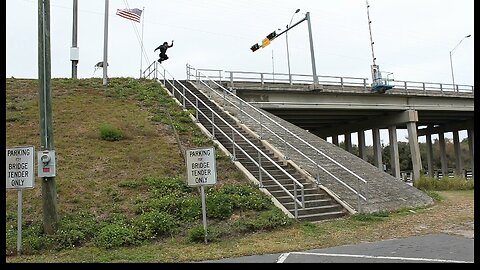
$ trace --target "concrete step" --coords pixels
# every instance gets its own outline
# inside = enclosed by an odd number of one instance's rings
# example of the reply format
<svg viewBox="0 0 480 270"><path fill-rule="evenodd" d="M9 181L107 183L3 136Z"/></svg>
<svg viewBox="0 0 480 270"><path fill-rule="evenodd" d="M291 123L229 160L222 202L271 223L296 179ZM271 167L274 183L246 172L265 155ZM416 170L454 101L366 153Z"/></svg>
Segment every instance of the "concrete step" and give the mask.
<svg viewBox="0 0 480 270"><path fill-rule="evenodd" d="M320 200L325 199L330 197L326 194L306 194L305 197L305 202L310 201ZM283 196L276 197L276 198L279 202L283 204L285 203L289 203L293 202L293 198L287 195L281 195ZM301 201L301 196L296 197Z"/></svg>
<svg viewBox="0 0 480 270"><path fill-rule="evenodd" d="M298 207L298 215L301 216L311 215L320 214L326 214L330 213L341 212L343 211L343 207L338 204L334 204L336 205L329 205L314 207L306 208L304 209L299 206ZM293 204L291 208L287 208L293 215L295 211Z"/></svg>
<svg viewBox="0 0 480 270"><path fill-rule="evenodd" d="M329 219L340 218L347 215L348 214L344 211L337 211L333 212L323 213L304 215L299 216L299 220L304 221L312 221L310 222L325 220Z"/></svg>
<svg viewBox="0 0 480 270"><path fill-rule="evenodd" d="M267 189L272 195L276 197L280 197L286 195L286 192L280 188L280 190L271 191ZM313 195L318 194L318 192L317 188L304 188L304 194L307 195ZM301 194L301 190L298 186L297 191L297 195L300 196ZM288 191L291 192L289 193L294 194L294 190L293 189Z"/></svg>
<svg viewBox="0 0 480 270"><path fill-rule="evenodd" d="M324 199L314 200L310 200L305 202L305 206L306 208L310 208L320 206L330 205L337 204L337 202L330 198L326 198ZM291 202L289 202L283 203L283 206L288 209L294 209L294 204L292 200Z"/></svg>

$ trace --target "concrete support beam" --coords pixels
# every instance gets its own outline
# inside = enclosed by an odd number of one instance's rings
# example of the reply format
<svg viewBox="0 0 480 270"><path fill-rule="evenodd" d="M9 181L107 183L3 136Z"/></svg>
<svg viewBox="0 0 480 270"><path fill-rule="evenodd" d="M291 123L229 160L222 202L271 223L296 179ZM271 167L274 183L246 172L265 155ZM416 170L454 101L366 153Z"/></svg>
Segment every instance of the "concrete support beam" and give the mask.
<svg viewBox="0 0 480 270"><path fill-rule="evenodd" d="M361 130L362 131L358 131L358 143L359 153L359 157L366 161L367 161L367 157L365 141L365 131Z"/></svg>
<svg viewBox="0 0 480 270"><path fill-rule="evenodd" d="M409 142L412 161L413 171L413 181L415 181L419 179L421 175L420 173L421 173L422 168L420 151L417 134L417 129L416 122L408 122L407 125Z"/></svg>
<svg viewBox="0 0 480 270"><path fill-rule="evenodd" d="M396 126L393 126L389 127L389 135L390 153L391 157L390 160L391 164L392 174L395 178L400 179L401 177L400 173L399 152L398 148L397 131Z"/></svg>
<svg viewBox="0 0 480 270"><path fill-rule="evenodd" d="M457 122L452 123L445 125L434 127L429 127L422 129L418 130L418 136L423 136L429 134L433 134L450 132L469 129L474 129L474 128L473 118L472 120Z"/></svg>
<svg viewBox="0 0 480 270"><path fill-rule="evenodd" d="M380 129L376 128L375 128L373 129L372 130L373 140L374 160L374 165L378 167L379 169L383 170L382 155L382 151L380 137Z"/></svg>
<svg viewBox="0 0 480 270"><path fill-rule="evenodd" d="M439 136L440 157L441 159L441 168L442 174L444 177L448 176L448 168L446 152L446 146L445 142L444 133L442 132L438 134Z"/></svg>
<svg viewBox="0 0 480 270"><path fill-rule="evenodd" d="M455 156L456 160L455 175L460 176L460 177L463 176L463 172L462 174L463 168L463 164L461 154L460 144L459 137L459 133L458 131L454 131L453 134L453 139Z"/></svg>
<svg viewBox="0 0 480 270"><path fill-rule="evenodd" d="M351 133L346 133L345 135L344 133L344 138L345 150L351 153L353 148L352 149Z"/></svg>
<svg viewBox="0 0 480 270"><path fill-rule="evenodd" d="M427 134L426 137L427 154L427 158L428 174L430 177L434 177L433 158L433 147L432 143L431 134Z"/></svg>
<svg viewBox="0 0 480 270"><path fill-rule="evenodd" d="M467 130L468 137L469 151L471 161L471 165L472 175L474 178L474 130L472 129L468 129L470 130Z"/></svg>
<svg viewBox="0 0 480 270"><path fill-rule="evenodd" d="M332 143L337 146L339 145L338 135L334 135L333 137L332 135Z"/></svg>
<svg viewBox="0 0 480 270"><path fill-rule="evenodd" d="M418 122L418 115L417 111L413 110L408 110L388 115L376 116L367 120L363 121L359 121L348 123L347 127L344 125L340 127L334 127L320 131L319 130L319 135L326 135L330 136L333 134L338 134L350 132L351 133L361 130L376 128L386 128L390 126L399 126L409 122Z"/></svg>

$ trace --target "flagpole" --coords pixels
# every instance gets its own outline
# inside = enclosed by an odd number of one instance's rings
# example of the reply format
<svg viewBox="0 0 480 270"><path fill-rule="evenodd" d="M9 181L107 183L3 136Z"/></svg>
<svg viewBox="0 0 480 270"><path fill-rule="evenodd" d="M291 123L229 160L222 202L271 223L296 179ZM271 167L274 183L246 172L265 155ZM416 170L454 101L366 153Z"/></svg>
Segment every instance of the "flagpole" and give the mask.
<svg viewBox="0 0 480 270"><path fill-rule="evenodd" d="M142 31L141 44L141 48L140 71L140 78L142 78L142 68L143 52L143 43L144 27L144 16L145 18L144 11L145 7L143 7L143 10L141 14L142 16Z"/></svg>
<svg viewBox="0 0 480 270"><path fill-rule="evenodd" d="M107 86L108 83L107 78L107 73L108 63L107 59L108 49L108 14L109 4L109 0L105 0L105 13L104 32L104 48L103 67L103 85L106 86Z"/></svg>

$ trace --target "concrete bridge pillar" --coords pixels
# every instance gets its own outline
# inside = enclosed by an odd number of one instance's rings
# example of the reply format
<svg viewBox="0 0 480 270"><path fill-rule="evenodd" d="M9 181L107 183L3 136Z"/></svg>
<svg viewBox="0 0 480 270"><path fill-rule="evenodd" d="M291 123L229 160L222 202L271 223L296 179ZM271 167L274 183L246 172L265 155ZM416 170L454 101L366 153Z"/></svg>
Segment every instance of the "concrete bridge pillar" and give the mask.
<svg viewBox="0 0 480 270"><path fill-rule="evenodd" d="M400 171L399 154L397 136L397 131L396 126L390 126L389 129L389 135L390 153L391 157L390 160L391 164L392 174L395 178L399 179L401 178Z"/></svg>
<svg viewBox="0 0 480 270"><path fill-rule="evenodd" d="M474 177L474 130L472 129L468 129L467 132L468 137L469 151L471 162L472 177Z"/></svg>
<svg viewBox="0 0 480 270"><path fill-rule="evenodd" d="M412 121L407 123L408 134L411 156L412 160L413 172L413 181L415 181L419 179L421 175L421 172L422 168L420 150L418 141L417 132L417 127L416 122ZM411 111L414 112L416 116L416 111Z"/></svg>
<svg viewBox="0 0 480 270"><path fill-rule="evenodd" d="M431 134L426 134L426 138L427 154L427 158L428 174L430 177L434 177L433 158L433 149L431 137Z"/></svg>
<svg viewBox="0 0 480 270"><path fill-rule="evenodd" d="M447 177L448 175L448 167L446 154L446 150L444 134L445 133L441 132L437 135L439 135L439 143L440 151L441 165L441 169L443 177Z"/></svg>
<svg viewBox="0 0 480 270"><path fill-rule="evenodd" d="M352 149L351 133L346 133L345 135L344 133L344 138L345 150L351 153L353 148Z"/></svg>
<svg viewBox="0 0 480 270"><path fill-rule="evenodd" d="M462 172L463 170L463 166L462 162L460 145L459 136L459 131L457 130L458 131L453 131L453 135L454 149L456 161L455 174L457 176L462 176L464 177Z"/></svg>
<svg viewBox="0 0 480 270"><path fill-rule="evenodd" d="M332 136L332 143L337 146L339 145L338 135L334 135L336 136Z"/></svg>
<svg viewBox="0 0 480 270"><path fill-rule="evenodd" d="M358 131L358 143L359 153L359 157L366 161L367 161L367 157L365 141L365 131L361 130L363 131Z"/></svg>
<svg viewBox="0 0 480 270"><path fill-rule="evenodd" d="M380 138L380 129L378 128L373 128L372 130L373 140L374 160L374 165L378 167L379 169L383 170L382 155L382 150Z"/></svg>

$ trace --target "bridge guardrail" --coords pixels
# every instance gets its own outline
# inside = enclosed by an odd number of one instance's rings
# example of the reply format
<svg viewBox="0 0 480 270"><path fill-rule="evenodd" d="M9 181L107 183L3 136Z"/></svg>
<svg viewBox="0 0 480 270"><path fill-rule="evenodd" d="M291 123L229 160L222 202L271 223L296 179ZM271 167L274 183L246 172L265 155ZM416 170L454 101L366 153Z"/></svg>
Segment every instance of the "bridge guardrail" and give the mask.
<svg viewBox="0 0 480 270"><path fill-rule="evenodd" d="M262 86L266 83L301 84L313 84L313 75L297 74L273 73L265 72L227 71L219 69L196 69L196 77L201 76L207 76L213 80L217 80L221 82L229 82L231 87L234 87L235 83L240 81L249 82L259 82ZM431 93L448 94L470 94L474 95L474 85L468 85L427 82L392 80L387 81L395 87L389 92L402 91L409 93L420 93L427 94ZM367 78L339 76L327 76L317 75L320 84L344 87L349 86L364 88L367 91L371 88ZM189 72L187 66L187 77L194 75Z"/></svg>

